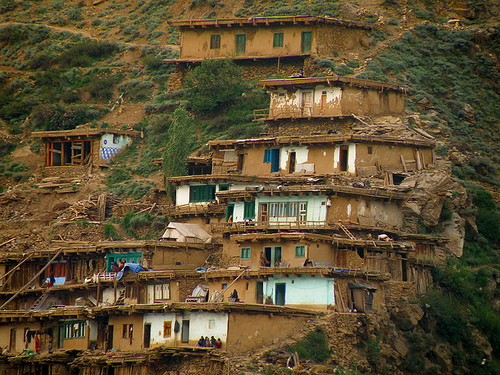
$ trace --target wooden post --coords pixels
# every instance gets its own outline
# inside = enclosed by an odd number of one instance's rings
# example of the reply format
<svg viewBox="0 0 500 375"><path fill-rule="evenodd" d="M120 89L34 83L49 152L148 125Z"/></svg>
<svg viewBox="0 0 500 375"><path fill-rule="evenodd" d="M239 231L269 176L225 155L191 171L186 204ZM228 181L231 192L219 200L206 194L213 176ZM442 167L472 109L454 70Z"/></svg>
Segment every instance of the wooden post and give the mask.
<svg viewBox="0 0 500 375"><path fill-rule="evenodd" d="M13 300L22 292L29 287L32 283L32 282L36 280L55 259L59 256L63 249L61 248L37 274L22 287L10 298L1 306L0 305L0 310L1 310Z"/></svg>

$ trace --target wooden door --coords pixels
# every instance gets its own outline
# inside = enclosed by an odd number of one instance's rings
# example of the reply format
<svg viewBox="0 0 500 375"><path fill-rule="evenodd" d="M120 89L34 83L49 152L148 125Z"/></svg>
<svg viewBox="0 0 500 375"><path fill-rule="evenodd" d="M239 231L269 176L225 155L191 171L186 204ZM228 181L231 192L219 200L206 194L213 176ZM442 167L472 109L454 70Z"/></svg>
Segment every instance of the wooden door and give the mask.
<svg viewBox="0 0 500 375"><path fill-rule="evenodd" d="M189 341L189 333L190 321L188 320L182 320L182 326L181 341L184 343L188 343Z"/></svg>
<svg viewBox="0 0 500 375"><path fill-rule="evenodd" d="M304 91L306 92L302 92L302 101L301 106L302 116L308 117L313 115L312 114L313 95L312 91Z"/></svg>
<svg viewBox="0 0 500 375"><path fill-rule="evenodd" d="M275 304L278 305L284 306L285 305L286 285L285 283L277 283L275 286Z"/></svg>
<svg viewBox="0 0 500 375"><path fill-rule="evenodd" d="M245 53L246 49L246 34L236 34L236 55L242 55Z"/></svg>
<svg viewBox="0 0 500 375"><path fill-rule="evenodd" d="M289 157L289 165L288 172L291 174L295 172L296 160L296 152L290 152Z"/></svg>
<svg viewBox="0 0 500 375"><path fill-rule="evenodd" d="M312 40L312 31L304 31L302 32L301 43L301 47L302 53L307 53L311 52Z"/></svg>
<svg viewBox="0 0 500 375"><path fill-rule="evenodd" d="M266 203L261 203L260 206L260 221L263 222L267 222L268 220L268 204Z"/></svg>
<svg viewBox="0 0 500 375"><path fill-rule="evenodd" d="M148 348L150 347L151 337L151 323L150 325L149 323L144 325L144 348Z"/></svg>

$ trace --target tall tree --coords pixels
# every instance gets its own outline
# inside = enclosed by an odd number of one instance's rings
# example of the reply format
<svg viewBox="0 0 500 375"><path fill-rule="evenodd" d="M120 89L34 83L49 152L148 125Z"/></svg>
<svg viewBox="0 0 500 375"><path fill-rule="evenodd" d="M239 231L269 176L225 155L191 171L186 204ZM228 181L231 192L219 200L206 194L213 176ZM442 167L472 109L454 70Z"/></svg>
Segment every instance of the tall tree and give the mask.
<svg viewBox="0 0 500 375"><path fill-rule="evenodd" d="M189 72L186 76L184 82L185 87L188 89L187 96L189 103L189 108L195 112L199 113L212 111L220 107L233 101L237 98L241 96L245 89L245 85L242 78L241 69L232 60L205 60L198 66Z"/></svg>
<svg viewBox="0 0 500 375"><path fill-rule="evenodd" d="M179 176L187 174L186 159L195 148L196 146L195 125L195 121L183 107L178 107L173 113L173 119L168 131L163 154L163 170L166 178L170 177ZM167 183L166 188L169 195L173 200L175 191L171 183Z"/></svg>

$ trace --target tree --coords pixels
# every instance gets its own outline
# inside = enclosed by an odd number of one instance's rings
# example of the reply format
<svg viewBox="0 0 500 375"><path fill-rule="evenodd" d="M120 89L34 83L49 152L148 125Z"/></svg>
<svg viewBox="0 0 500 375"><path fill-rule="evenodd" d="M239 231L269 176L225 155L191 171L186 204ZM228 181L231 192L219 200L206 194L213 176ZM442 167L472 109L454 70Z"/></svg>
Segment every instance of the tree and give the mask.
<svg viewBox="0 0 500 375"><path fill-rule="evenodd" d="M184 175L187 173L186 164L186 159L195 148L196 144L195 127L195 121L183 107L178 107L173 113L173 119L168 131L163 156L163 170L166 178L171 177ZM166 187L170 197L174 198L174 188L169 182Z"/></svg>
<svg viewBox="0 0 500 375"><path fill-rule="evenodd" d="M187 94L187 98L189 102L189 108L195 112L201 113L214 110L233 101L243 93L245 88L241 74L241 70L232 60L205 60L198 66L189 72L185 78L185 86L188 90Z"/></svg>

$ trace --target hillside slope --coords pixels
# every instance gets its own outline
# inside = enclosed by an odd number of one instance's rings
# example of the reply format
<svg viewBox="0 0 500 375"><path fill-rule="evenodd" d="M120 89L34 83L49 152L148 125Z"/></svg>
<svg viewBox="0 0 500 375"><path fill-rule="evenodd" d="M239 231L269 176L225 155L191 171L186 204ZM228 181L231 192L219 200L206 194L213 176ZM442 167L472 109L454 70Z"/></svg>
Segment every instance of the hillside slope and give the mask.
<svg viewBox="0 0 500 375"><path fill-rule="evenodd" d="M326 68L340 74L400 83L409 87L407 108L414 125L424 129L438 140L437 154L452 161L454 175L467 190L472 204L463 215L469 217L464 256L435 271L436 289L421 301L406 301L388 316L375 316L362 324L363 330L345 326L333 327L327 317L316 322L288 342L253 353L252 360L234 357L235 371L270 373L289 356L283 346L301 341L318 325L323 328L332 350L328 364L339 366L353 373L434 373L440 369L450 373L494 373L499 370L500 346L500 297L498 293L500 229L499 127L500 119L500 6L492 1L355 1L315 0L308 2L229 1L115 0L110 1L44 0L0 0L0 189L0 242L5 252L45 247L52 240L102 240L111 238L153 238L160 233L165 218L149 216L132 231L118 223L94 224L84 219L62 224L54 224L106 190L124 201L147 205L151 199L150 191L163 188L163 173L154 161L165 153L165 134L171 129L173 109L189 101L185 91L167 92L168 82L174 67L161 61L178 56L178 32L166 22L170 19L240 17L308 14L325 15L369 23L377 27L370 47L335 56L324 63ZM41 187L43 158L39 142L30 137L31 131L72 129L85 124L140 130L143 135L107 169L94 172L79 180L66 182L64 188L74 189L75 194L57 194ZM247 83L245 97L228 103L215 113L195 114L197 146L212 138L240 138L258 135L263 129L252 121L252 110L266 106L267 97L253 82ZM357 338L350 363L344 359L345 353L336 346L337 342ZM422 225L421 233L436 233L438 228Z"/></svg>

